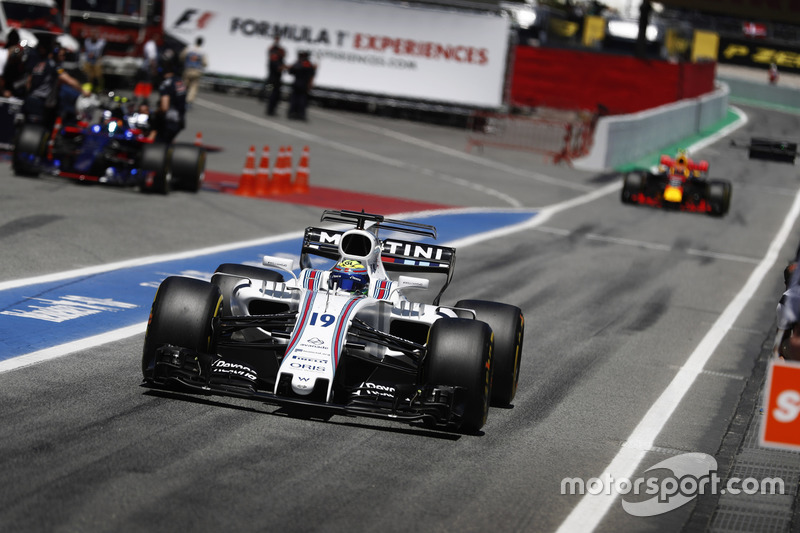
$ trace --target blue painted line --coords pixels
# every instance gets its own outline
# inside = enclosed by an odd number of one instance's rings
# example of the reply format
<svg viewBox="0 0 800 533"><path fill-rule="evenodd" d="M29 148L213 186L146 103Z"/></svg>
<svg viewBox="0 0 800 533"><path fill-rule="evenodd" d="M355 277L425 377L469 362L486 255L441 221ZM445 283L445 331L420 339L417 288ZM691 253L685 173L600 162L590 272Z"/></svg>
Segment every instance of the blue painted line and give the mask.
<svg viewBox="0 0 800 533"><path fill-rule="evenodd" d="M263 245L242 247L238 249L118 269L93 275L16 287L0 291L0 361L147 321L156 288L169 275L181 275L209 279L220 263L239 263L260 264L262 255L299 256L301 238L291 238ZM536 216L537 211L446 213L416 217L410 220L437 226L438 242L443 243L524 222Z"/></svg>

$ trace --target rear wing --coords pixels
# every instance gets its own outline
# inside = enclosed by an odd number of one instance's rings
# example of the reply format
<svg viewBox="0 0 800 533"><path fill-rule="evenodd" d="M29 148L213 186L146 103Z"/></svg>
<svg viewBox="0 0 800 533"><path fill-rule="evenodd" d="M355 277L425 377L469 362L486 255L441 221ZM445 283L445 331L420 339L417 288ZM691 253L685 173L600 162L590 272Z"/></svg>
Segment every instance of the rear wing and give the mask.
<svg viewBox="0 0 800 533"><path fill-rule="evenodd" d="M752 138L748 144L741 144L731 140L731 146L742 148L747 148L749 159L755 159L789 163L794 164L797 153L797 149L798 143L786 141L763 138Z"/></svg>
<svg viewBox="0 0 800 533"><path fill-rule="evenodd" d="M429 279L429 289L425 291L415 291L414 295L424 293L429 297L433 296L433 303L438 304L442 294L452 279L455 261L455 248L390 238L379 240L382 248L381 255L383 266L390 278L396 280L401 273ZM344 231L315 227L309 227L305 230L301 252L300 263L301 268L311 268L311 255L336 261L340 258L339 243ZM381 223L380 228L398 231L396 227L388 228Z"/></svg>

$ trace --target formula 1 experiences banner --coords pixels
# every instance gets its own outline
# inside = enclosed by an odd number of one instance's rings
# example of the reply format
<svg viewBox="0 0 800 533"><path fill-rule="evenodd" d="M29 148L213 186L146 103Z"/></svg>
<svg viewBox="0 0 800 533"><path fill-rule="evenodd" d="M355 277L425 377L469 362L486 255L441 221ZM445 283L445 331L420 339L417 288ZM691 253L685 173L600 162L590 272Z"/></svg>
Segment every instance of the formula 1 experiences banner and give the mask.
<svg viewBox="0 0 800 533"><path fill-rule="evenodd" d="M345 0L194 0L169 0L165 5L165 31L188 45L202 35L209 62L208 73L260 79L266 79L266 53L277 33L287 53L286 61L289 65L295 61L299 50L308 50L318 68L314 86L323 88L485 107L501 106L509 32L509 19L492 14L467 13L387 4L374 4ZM289 83L292 78L287 74L284 81Z"/></svg>

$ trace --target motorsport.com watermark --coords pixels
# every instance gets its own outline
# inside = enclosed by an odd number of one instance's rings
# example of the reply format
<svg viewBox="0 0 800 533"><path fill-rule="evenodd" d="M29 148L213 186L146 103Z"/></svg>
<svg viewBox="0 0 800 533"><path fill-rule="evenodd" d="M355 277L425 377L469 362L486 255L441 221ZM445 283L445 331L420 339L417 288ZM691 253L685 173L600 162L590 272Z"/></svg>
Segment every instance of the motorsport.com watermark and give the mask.
<svg viewBox="0 0 800 533"><path fill-rule="evenodd" d="M564 478L561 482L561 495L603 495L628 496L630 499L622 499L623 509L629 514L642 517L659 515L678 508L692 500L699 495L740 495L766 494L779 495L785 494L785 482L780 478L767 477L762 479L732 477L723 483L721 478L717 475L717 463L713 456L702 453L686 453L662 461L648 469L645 473L657 471L671 471L668 475L644 475L635 479L615 478L610 474L586 480L579 478Z"/></svg>

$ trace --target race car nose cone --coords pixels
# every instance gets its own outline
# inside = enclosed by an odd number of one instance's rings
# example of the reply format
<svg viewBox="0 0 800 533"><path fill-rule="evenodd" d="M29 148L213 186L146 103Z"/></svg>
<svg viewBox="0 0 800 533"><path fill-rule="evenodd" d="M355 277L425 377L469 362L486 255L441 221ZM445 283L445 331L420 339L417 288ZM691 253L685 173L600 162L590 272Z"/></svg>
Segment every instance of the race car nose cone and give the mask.
<svg viewBox="0 0 800 533"><path fill-rule="evenodd" d="M668 186L664 192L664 200L670 202L676 203L680 203L682 199L682 190L676 187Z"/></svg>
<svg viewBox="0 0 800 533"><path fill-rule="evenodd" d="M314 384L314 380L308 376L300 375L294 375L292 379L291 385L293 392L299 395L308 395L312 392Z"/></svg>

